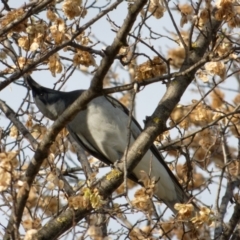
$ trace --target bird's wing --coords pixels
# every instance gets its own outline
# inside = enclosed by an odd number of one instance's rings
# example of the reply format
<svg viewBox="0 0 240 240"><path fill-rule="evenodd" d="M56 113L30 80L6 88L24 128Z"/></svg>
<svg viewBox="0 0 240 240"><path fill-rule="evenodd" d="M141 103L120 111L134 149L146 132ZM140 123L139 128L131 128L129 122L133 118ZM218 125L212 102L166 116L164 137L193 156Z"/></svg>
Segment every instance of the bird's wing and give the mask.
<svg viewBox="0 0 240 240"><path fill-rule="evenodd" d="M104 97L116 108L118 108L128 116L129 116L129 110L120 102L116 99L108 95ZM131 118L131 119L133 123L131 127L131 132L135 140L138 136L139 136L142 131L142 129L140 125L137 121L132 115Z"/></svg>
<svg viewBox="0 0 240 240"><path fill-rule="evenodd" d="M86 140L88 139L81 139L75 132L71 127L70 125L67 125L67 129L68 131L78 144L84 148L87 152L96 158L102 161L108 165L111 165L112 163L109 159L104 156L103 154L93 147L93 145Z"/></svg>
<svg viewBox="0 0 240 240"><path fill-rule="evenodd" d="M173 173L169 168L165 162L162 155L161 154L158 150L155 145L152 145L150 148L151 153L152 153L159 162L160 163L162 167L164 167L175 186L176 194L180 202L185 202L189 200L189 196L185 193L182 187L178 181L176 177ZM131 126L131 132L133 136L135 139L139 136L142 131L142 128L134 117L131 117L132 119L133 124ZM110 96L106 96L107 100L111 102L113 106L119 108L129 116L129 111L124 105L114 98Z"/></svg>
<svg viewBox="0 0 240 240"><path fill-rule="evenodd" d="M154 155L161 163L166 169L170 176L172 176L172 178L176 180L177 184L178 184L181 186L172 172L167 165L163 159L163 157L159 152L155 146L156 145L152 145L150 149ZM133 136L135 139L139 136L142 131L142 129L141 127L135 118L132 115L132 121L133 123L131 127L131 132ZM113 106L118 108L122 110L124 112L129 116L129 110L121 103L116 99L110 96L106 96L107 100L111 102Z"/></svg>

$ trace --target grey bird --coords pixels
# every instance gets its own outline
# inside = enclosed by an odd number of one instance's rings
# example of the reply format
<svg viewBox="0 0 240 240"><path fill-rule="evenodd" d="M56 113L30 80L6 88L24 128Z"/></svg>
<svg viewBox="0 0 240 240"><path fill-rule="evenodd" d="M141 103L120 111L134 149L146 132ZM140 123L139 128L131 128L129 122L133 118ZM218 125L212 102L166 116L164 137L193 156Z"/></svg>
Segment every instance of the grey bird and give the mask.
<svg viewBox="0 0 240 240"><path fill-rule="evenodd" d="M129 117L127 108L117 100L110 96L100 96L90 101L85 110L79 112L72 121L68 123L66 127L72 136L85 150L98 159L108 164L112 164L122 157L127 146L129 130L128 125ZM183 203L188 202L189 198L170 169L164 161L162 156L153 144L130 175L128 176L137 182L141 177L140 171L142 170L147 173L151 172L151 176L157 179L155 196L161 200L176 214L174 206L177 203ZM79 90L68 92L62 92L43 87L34 81L29 74L26 78L27 82L31 89L34 101L40 111L46 117L52 120L56 120L85 90ZM131 138L130 146L140 134L142 130L137 121L133 117L130 130Z"/></svg>

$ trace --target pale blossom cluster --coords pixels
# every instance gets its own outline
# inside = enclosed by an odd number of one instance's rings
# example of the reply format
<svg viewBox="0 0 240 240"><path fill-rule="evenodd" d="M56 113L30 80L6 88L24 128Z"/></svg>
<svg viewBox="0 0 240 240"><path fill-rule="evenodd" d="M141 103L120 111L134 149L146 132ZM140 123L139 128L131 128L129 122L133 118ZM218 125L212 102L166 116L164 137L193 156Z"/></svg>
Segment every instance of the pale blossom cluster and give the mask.
<svg viewBox="0 0 240 240"><path fill-rule="evenodd" d="M234 0L219 0L216 2L217 10L215 13L215 17L216 19L221 21L223 20L227 22L228 26L232 28L239 27L240 25L240 14L239 16L240 10L238 1Z"/></svg>
<svg viewBox="0 0 240 240"><path fill-rule="evenodd" d="M85 187L78 195L69 197L68 200L69 207L70 207L76 210L79 209L88 209L92 207L92 208L97 209L101 207L104 203L102 196L101 197L97 188L93 189L93 190L87 187Z"/></svg>
<svg viewBox="0 0 240 240"><path fill-rule="evenodd" d="M136 191L134 195L134 199L132 201L133 206L140 210L149 214L150 217L152 215L153 209L152 198L156 190L156 178L154 177L150 178L148 174L144 171L140 171L141 177L139 180L143 185L145 187L143 187Z"/></svg>
<svg viewBox="0 0 240 240"><path fill-rule="evenodd" d="M136 80L141 81L146 79L151 78L165 74L167 71L167 66L166 64L160 57L156 56L151 60L149 60L141 64L136 67L135 78Z"/></svg>
<svg viewBox="0 0 240 240"><path fill-rule="evenodd" d="M0 192L7 190L11 183L12 185L17 179L17 173L15 170L19 163L17 157L17 156L19 152L17 151L12 151L8 152L1 152L0 155L0 176L1 174L0 183Z"/></svg>
<svg viewBox="0 0 240 240"><path fill-rule="evenodd" d="M65 0L63 3L62 8L64 13L67 17L70 20L81 15L81 17L84 17L87 13L86 9L85 9L81 7L82 3L82 0Z"/></svg>
<svg viewBox="0 0 240 240"><path fill-rule="evenodd" d="M165 10L166 10L164 6L164 2L161 0L150 0L150 3L148 7L148 11L151 12L156 19L161 19L159 18L163 17Z"/></svg>
<svg viewBox="0 0 240 240"><path fill-rule="evenodd" d="M15 9L11 11L10 11L6 14L4 18L1 19L0 24L2 28L6 27L14 21L18 20L19 19L25 14L25 10L21 8L17 9ZM27 23L28 20L26 19L12 28L10 32L8 33L8 37L10 37L11 36L13 32L22 32L26 31Z"/></svg>

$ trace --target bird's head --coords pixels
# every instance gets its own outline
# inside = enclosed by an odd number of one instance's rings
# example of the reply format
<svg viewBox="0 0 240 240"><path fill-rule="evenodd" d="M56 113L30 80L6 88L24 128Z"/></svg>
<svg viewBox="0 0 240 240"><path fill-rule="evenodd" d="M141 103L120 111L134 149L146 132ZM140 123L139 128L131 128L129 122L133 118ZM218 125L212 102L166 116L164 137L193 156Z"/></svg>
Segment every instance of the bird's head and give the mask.
<svg viewBox="0 0 240 240"><path fill-rule="evenodd" d="M43 87L33 80L31 76L29 75L25 77L28 84L32 91L32 95L35 102L38 108L42 113L43 115L52 120L56 120L61 113L65 110L66 106L64 98L64 92L62 92L47 88Z"/></svg>

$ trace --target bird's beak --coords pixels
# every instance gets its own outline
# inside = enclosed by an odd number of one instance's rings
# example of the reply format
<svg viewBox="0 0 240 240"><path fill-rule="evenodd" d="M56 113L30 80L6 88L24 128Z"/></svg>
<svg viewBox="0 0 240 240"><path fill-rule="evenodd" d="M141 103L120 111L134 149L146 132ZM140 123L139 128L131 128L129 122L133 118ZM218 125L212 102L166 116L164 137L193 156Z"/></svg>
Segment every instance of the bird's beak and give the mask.
<svg viewBox="0 0 240 240"><path fill-rule="evenodd" d="M40 88L41 87L38 83L34 81L32 77L29 75L28 74L25 78L25 79L29 86L32 90L36 90Z"/></svg>

